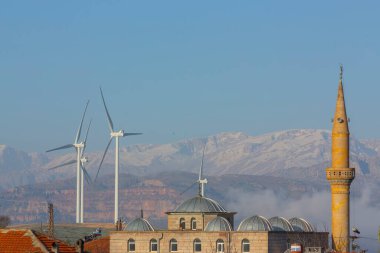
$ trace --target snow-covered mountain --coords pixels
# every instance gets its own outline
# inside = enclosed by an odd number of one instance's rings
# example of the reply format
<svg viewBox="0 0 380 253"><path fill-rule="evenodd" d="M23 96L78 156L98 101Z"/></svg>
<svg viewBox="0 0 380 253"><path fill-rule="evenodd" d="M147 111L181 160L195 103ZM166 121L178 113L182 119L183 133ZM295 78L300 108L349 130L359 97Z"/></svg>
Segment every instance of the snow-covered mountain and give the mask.
<svg viewBox="0 0 380 253"><path fill-rule="evenodd" d="M251 136L238 132L221 133L213 136L185 140L170 144L154 145L136 145L121 148L120 157L120 170L122 174L127 172L135 174L146 175L167 171L184 171L197 173L204 145L206 144L204 167L206 174L215 175L232 174L267 175L303 179L310 175L320 179L324 179L324 170L331 160L330 149L331 143L330 132L325 130L309 130L301 129L276 132L258 136ZM22 184L75 177L75 164L50 171L46 169L76 158L74 152L61 155L57 154L50 155L35 153L27 153L2 145L0 149L0 171L2 175L0 179L0 185L5 188ZM367 177L380 177L380 142L375 140L362 141L352 138L351 143L351 160L352 166L357 168L357 174ZM86 167L93 177L96 173L102 155L102 151L98 152L88 153L89 162ZM113 174L114 156L111 149L105 159L100 175Z"/></svg>

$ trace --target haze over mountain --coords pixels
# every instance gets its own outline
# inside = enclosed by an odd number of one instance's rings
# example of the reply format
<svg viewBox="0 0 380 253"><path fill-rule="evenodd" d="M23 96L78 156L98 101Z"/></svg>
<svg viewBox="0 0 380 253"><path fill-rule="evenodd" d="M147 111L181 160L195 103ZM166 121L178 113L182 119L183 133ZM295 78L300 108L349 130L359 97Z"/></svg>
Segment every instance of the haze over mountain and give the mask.
<svg viewBox="0 0 380 253"><path fill-rule="evenodd" d="M235 174L276 176L288 178L306 179L310 175L324 181L324 171L330 162L331 156L330 152L331 142L330 132L325 130L313 130L299 129L270 133L258 136L250 136L240 132L223 133L203 138L195 138L170 144L154 145L137 145L120 148L120 173L129 173L137 175L149 175L167 171L178 171L197 172L200 162L203 148L206 143L204 167L207 175L216 175ZM47 169L76 158L74 150L59 151L53 154L37 153L26 153L5 145L0 145L0 171L2 175L0 182L2 189L21 185L75 177L75 164L49 171ZM366 178L378 178L380 174L380 141L374 140L359 140L351 138L351 163L357 170L357 174ZM94 177L96 173L103 151L87 153L89 161L86 166L90 174ZM99 175L113 174L114 162L114 155L113 150L109 150Z"/></svg>
<svg viewBox="0 0 380 253"><path fill-rule="evenodd" d="M329 185L325 178L325 168L330 164L331 140L329 131L299 129L270 133L258 136L250 136L239 132L219 134L203 138L195 138L170 144L156 145L135 145L122 148L120 154L120 214L128 219L138 216L141 208L155 226L165 227L165 212L172 210L181 202L197 193L197 187L193 184L196 180L204 145L206 144L204 170L209 182L206 188L206 195L216 200L229 210L238 212L237 221L249 215L260 214L265 216L276 215L305 217L322 229L329 228ZM36 153L28 153L3 145L0 148L0 184L3 189L0 192L0 213L10 216L13 224L47 222L46 201L54 202L56 222L75 222L75 165L71 165L51 171L47 169L76 158L74 150L61 151L54 154ZM380 210L380 196L376 193L380 191L379 177L380 157L380 140L359 140L351 138L351 166L355 167L357 175L352 185L352 219L355 224L359 224L364 234L372 238L376 235L377 224L368 221L367 217L374 217ZM109 222L113 221L114 170L114 154L111 149L106 158L98 180L94 185L85 184L85 213L84 217L86 222ZM91 175L95 176L103 151L88 153L89 161L86 167ZM367 216L357 215L358 208L362 209ZM192 185L184 194L180 193Z"/></svg>

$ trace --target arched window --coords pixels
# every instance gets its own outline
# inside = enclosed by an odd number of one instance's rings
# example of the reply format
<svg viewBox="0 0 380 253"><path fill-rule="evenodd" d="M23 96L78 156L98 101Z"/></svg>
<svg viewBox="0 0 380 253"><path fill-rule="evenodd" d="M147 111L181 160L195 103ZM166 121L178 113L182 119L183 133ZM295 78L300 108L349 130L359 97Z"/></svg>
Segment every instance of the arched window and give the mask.
<svg viewBox="0 0 380 253"><path fill-rule="evenodd" d="M197 226L196 222L196 219L195 218L191 218L191 228L192 230L196 230L196 224Z"/></svg>
<svg viewBox="0 0 380 253"><path fill-rule="evenodd" d="M172 239L170 240L170 244L169 246L170 252L177 252L178 250L178 244L176 239Z"/></svg>
<svg viewBox="0 0 380 253"><path fill-rule="evenodd" d="M199 239L195 239L193 243L194 252L200 252L202 251L201 242Z"/></svg>
<svg viewBox="0 0 380 253"><path fill-rule="evenodd" d="M180 219L179 223L180 229L184 230L185 228L185 219L184 218L180 218Z"/></svg>
<svg viewBox="0 0 380 253"><path fill-rule="evenodd" d="M243 253L250 252L250 243L248 239L243 239L242 242L242 251Z"/></svg>
<svg viewBox="0 0 380 253"><path fill-rule="evenodd" d="M135 240L133 239L129 239L128 242L128 252L135 252Z"/></svg>
<svg viewBox="0 0 380 253"><path fill-rule="evenodd" d="M220 253L224 253L224 241L222 239L218 239L216 243L216 247L217 251L215 252Z"/></svg>
<svg viewBox="0 0 380 253"><path fill-rule="evenodd" d="M158 248L157 240L155 239L151 239L150 242L150 251L153 252L157 252Z"/></svg>

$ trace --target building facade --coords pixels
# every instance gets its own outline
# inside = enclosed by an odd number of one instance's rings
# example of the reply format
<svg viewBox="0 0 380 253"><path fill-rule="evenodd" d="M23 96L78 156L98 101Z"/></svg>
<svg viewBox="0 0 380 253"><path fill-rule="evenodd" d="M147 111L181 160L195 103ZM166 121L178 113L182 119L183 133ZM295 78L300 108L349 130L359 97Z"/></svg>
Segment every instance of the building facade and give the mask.
<svg viewBox="0 0 380 253"><path fill-rule="evenodd" d="M299 218L294 218L287 220L281 217L273 217L269 220L261 216L256 215L246 218L241 222L235 231L234 226L234 218L235 212L228 212L214 200L198 195L184 202L171 212L167 212L168 218L167 230L155 230L147 220L142 217L135 219L128 223L124 231L111 232L110 239L110 252L120 253L129 252L139 253L154 252L166 252L189 253L197 252L210 253L246 253L250 252L265 253L285 252L290 249L290 244L299 243L304 247L313 247L327 249L328 245L328 232L316 232L308 222Z"/></svg>

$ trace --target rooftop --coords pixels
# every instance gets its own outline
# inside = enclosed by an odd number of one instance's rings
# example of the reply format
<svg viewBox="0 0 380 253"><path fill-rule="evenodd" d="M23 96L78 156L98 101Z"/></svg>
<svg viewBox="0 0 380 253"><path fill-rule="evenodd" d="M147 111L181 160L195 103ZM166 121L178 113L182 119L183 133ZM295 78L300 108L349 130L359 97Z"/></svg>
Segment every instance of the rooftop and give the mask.
<svg viewBox="0 0 380 253"><path fill-rule="evenodd" d="M179 205L174 211L175 212L203 212L207 213L208 212L212 213L223 212L223 213L227 212L220 204L213 200L209 198L203 197L199 195L187 200Z"/></svg>
<svg viewBox="0 0 380 253"><path fill-rule="evenodd" d="M52 253L52 245L55 241L59 246L60 253L76 253L75 247L70 246L59 240L54 239L50 238L45 235L37 233L35 231L27 229L0 229L0 237L1 253L23 253L27 252L40 253Z"/></svg>

